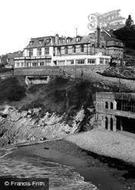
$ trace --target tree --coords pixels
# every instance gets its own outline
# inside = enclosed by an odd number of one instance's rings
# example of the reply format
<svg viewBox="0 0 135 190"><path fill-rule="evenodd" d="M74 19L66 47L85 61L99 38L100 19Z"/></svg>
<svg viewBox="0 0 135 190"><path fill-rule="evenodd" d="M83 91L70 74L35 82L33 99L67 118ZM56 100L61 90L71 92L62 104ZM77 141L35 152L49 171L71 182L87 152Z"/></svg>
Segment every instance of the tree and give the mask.
<svg viewBox="0 0 135 190"><path fill-rule="evenodd" d="M7 64L8 64L8 55L6 54L7 55L2 55L1 58L1 65L3 65L3 66Z"/></svg>
<svg viewBox="0 0 135 190"><path fill-rule="evenodd" d="M115 31L114 30L114 35L125 44L125 47L128 48L135 49L135 25L133 23L133 19L132 21L131 15L129 15L126 21L125 26Z"/></svg>
<svg viewBox="0 0 135 190"><path fill-rule="evenodd" d="M130 14L126 20L125 26L129 28L131 28L131 27L134 23Z"/></svg>

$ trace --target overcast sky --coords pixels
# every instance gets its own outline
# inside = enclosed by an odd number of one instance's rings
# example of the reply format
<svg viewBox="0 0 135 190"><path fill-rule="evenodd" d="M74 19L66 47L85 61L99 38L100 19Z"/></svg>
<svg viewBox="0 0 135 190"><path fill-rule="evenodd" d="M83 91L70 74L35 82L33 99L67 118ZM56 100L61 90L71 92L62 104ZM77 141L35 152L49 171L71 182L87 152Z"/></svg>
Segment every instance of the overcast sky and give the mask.
<svg viewBox="0 0 135 190"><path fill-rule="evenodd" d="M68 35L75 36L75 29L77 26L79 35L84 35L90 33L87 27L88 23L88 15L95 12L104 13L116 9L121 9L121 15L127 17L130 13L134 20L135 16L135 5L134 0L110 0L112 1L106 0L0 0L0 25L1 23L0 32L0 55L6 53L21 50L26 46L29 41L31 37L36 37L48 35L55 35L57 32L61 35Z"/></svg>

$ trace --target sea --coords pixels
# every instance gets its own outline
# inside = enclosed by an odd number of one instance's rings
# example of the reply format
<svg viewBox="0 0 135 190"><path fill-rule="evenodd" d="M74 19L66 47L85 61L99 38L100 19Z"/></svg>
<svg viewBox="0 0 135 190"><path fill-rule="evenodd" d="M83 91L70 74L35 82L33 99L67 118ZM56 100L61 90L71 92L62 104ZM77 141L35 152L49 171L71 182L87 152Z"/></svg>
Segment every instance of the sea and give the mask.
<svg viewBox="0 0 135 190"><path fill-rule="evenodd" d="M48 161L44 158L37 156L24 155L19 155L15 152L16 148L9 148L7 149L1 149L0 152L0 178L7 177L28 178L39 178L43 179L45 178L49 178L49 190L96 190L97 188L89 182L85 182L83 177L78 173L75 170L75 169L69 166L63 165L53 162Z"/></svg>

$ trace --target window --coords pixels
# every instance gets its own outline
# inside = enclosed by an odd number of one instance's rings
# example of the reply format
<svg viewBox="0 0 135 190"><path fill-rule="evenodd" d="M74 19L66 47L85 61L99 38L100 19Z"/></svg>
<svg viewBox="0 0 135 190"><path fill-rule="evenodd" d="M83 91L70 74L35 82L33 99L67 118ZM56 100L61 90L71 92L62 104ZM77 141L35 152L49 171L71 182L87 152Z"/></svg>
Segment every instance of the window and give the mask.
<svg viewBox="0 0 135 190"><path fill-rule="evenodd" d="M42 45L43 44L43 40L39 40L39 44Z"/></svg>
<svg viewBox="0 0 135 190"><path fill-rule="evenodd" d="M38 55L41 56L42 54L42 49L40 48L38 48Z"/></svg>
<svg viewBox="0 0 135 190"><path fill-rule="evenodd" d="M27 62L26 65L26 67L29 67L29 62Z"/></svg>
<svg viewBox="0 0 135 190"><path fill-rule="evenodd" d="M38 65L38 63L37 62L33 62L32 65L33 67L37 67Z"/></svg>
<svg viewBox="0 0 135 190"><path fill-rule="evenodd" d="M109 63L109 59L105 59L105 64L108 64Z"/></svg>
<svg viewBox="0 0 135 190"><path fill-rule="evenodd" d="M65 46L65 54L68 54L68 48L69 47Z"/></svg>
<svg viewBox="0 0 135 190"><path fill-rule="evenodd" d="M100 58L100 64L104 64L104 58Z"/></svg>
<svg viewBox="0 0 135 190"><path fill-rule="evenodd" d="M74 60L67 60L67 64L70 65L70 64L74 64Z"/></svg>
<svg viewBox="0 0 135 190"><path fill-rule="evenodd" d="M51 42L51 39L49 38L45 40L45 43L48 44Z"/></svg>
<svg viewBox="0 0 135 190"><path fill-rule="evenodd" d="M81 52L84 52L84 45L81 45Z"/></svg>
<svg viewBox="0 0 135 190"><path fill-rule="evenodd" d="M60 43L65 43L65 39L63 38L61 38L59 39Z"/></svg>
<svg viewBox="0 0 135 190"><path fill-rule="evenodd" d="M76 59L76 64L84 64L85 63L85 59L78 59L77 61Z"/></svg>
<svg viewBox="0 0 135 190"><path fill-rule="evenodd" d="M51 63L51 59L47 58L45 60L45 64L47 65Z"/></svg>
<svg viewBox="0 0 135 190"><path fill-rule="evenodd" d="M81 37L77 36L79 37L76 37L76 41L79 42L81 41Z"/></svg>
<svg viewBox="0 0 135 190"><path fill-rule="evenodd" d="M34 41L30 41L30 45L33 45L34 43Z"/></svg>
<svg viewBox="0 0 135 190"><path fill-rule="evenodd" d="M20 67L20 63L18 61L16 64L16 67Z"/></svg>
<svg viewBox="0 0 135 190"><path fill-rule="evenodd" d="M49 47L45 47L45 54L49 54Z"/></svg>
<svg viewBox="0 0 135 190"><path fill-rule="evenodd" d="M88 64L95 64L96 63L96 59L88 59Z"/></svg>
<svg viewBox="0 0 135 190"><path fill-rule="evenodd" d="M40 66L44 66L44 62L40 62Z"/></svg>
<svg viewBox="0 0 135 190"><path fill-rule="evenodd" d="M73 53L76 53L76 46L73 46Z"/></svg>
<svg viewBox="0 0 135 190"><path fill-rule="evenodd" d="M105 102L105 108L108 109L108 102Z"/></svg>
<svg viewBox="0 0 135 190"><path fill-rule="evenodd" d="M67 43L70 43L72 40L72 38L68 37L67 39Z"/></svg>
<svg viewBox="0 0 135 190"><path fill-rule="evenodd" d="M29 57L33 56L33 49L29 49Z"/></svg>
<svg viewBox="0 0 135 190"><path fill-rule="evenodd" d="M65 65L65 60L59 60L58 63L58 65Z"/></svg>
<svg viewBox="0 0 135 190"><path fill-rule="evenodd" d="M61 55L61 47L58 47L58 55Z"/></svg>

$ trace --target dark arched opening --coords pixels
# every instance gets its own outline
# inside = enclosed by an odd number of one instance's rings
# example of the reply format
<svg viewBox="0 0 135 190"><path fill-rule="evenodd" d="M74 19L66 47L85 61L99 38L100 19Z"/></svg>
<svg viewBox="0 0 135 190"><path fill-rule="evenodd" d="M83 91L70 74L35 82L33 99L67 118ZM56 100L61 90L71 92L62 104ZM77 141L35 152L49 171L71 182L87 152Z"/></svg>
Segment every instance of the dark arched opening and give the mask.
<svg viewBox="0 0 135 190"><path fill-rule="evenodd" d="M105 129L108 129L108 119L109 118L105 117Z"/></svg>
<svg viewBox="0 0 135 190"><path fill-rule="evenodd" d="M108 102L105 102L105 108L108 109Z"/></svg>
<svg viewBox="0 0 135 190"><path fill-rule="evenodd" d="M110 121L110 130L113 130L113 118L111 118Z"/></svg>
<svg viewBox="0 0 135 190"><path fill-rule="evenodd" d="M113 102L111 102L110 105L110 109L113 109Z"/></svg>

